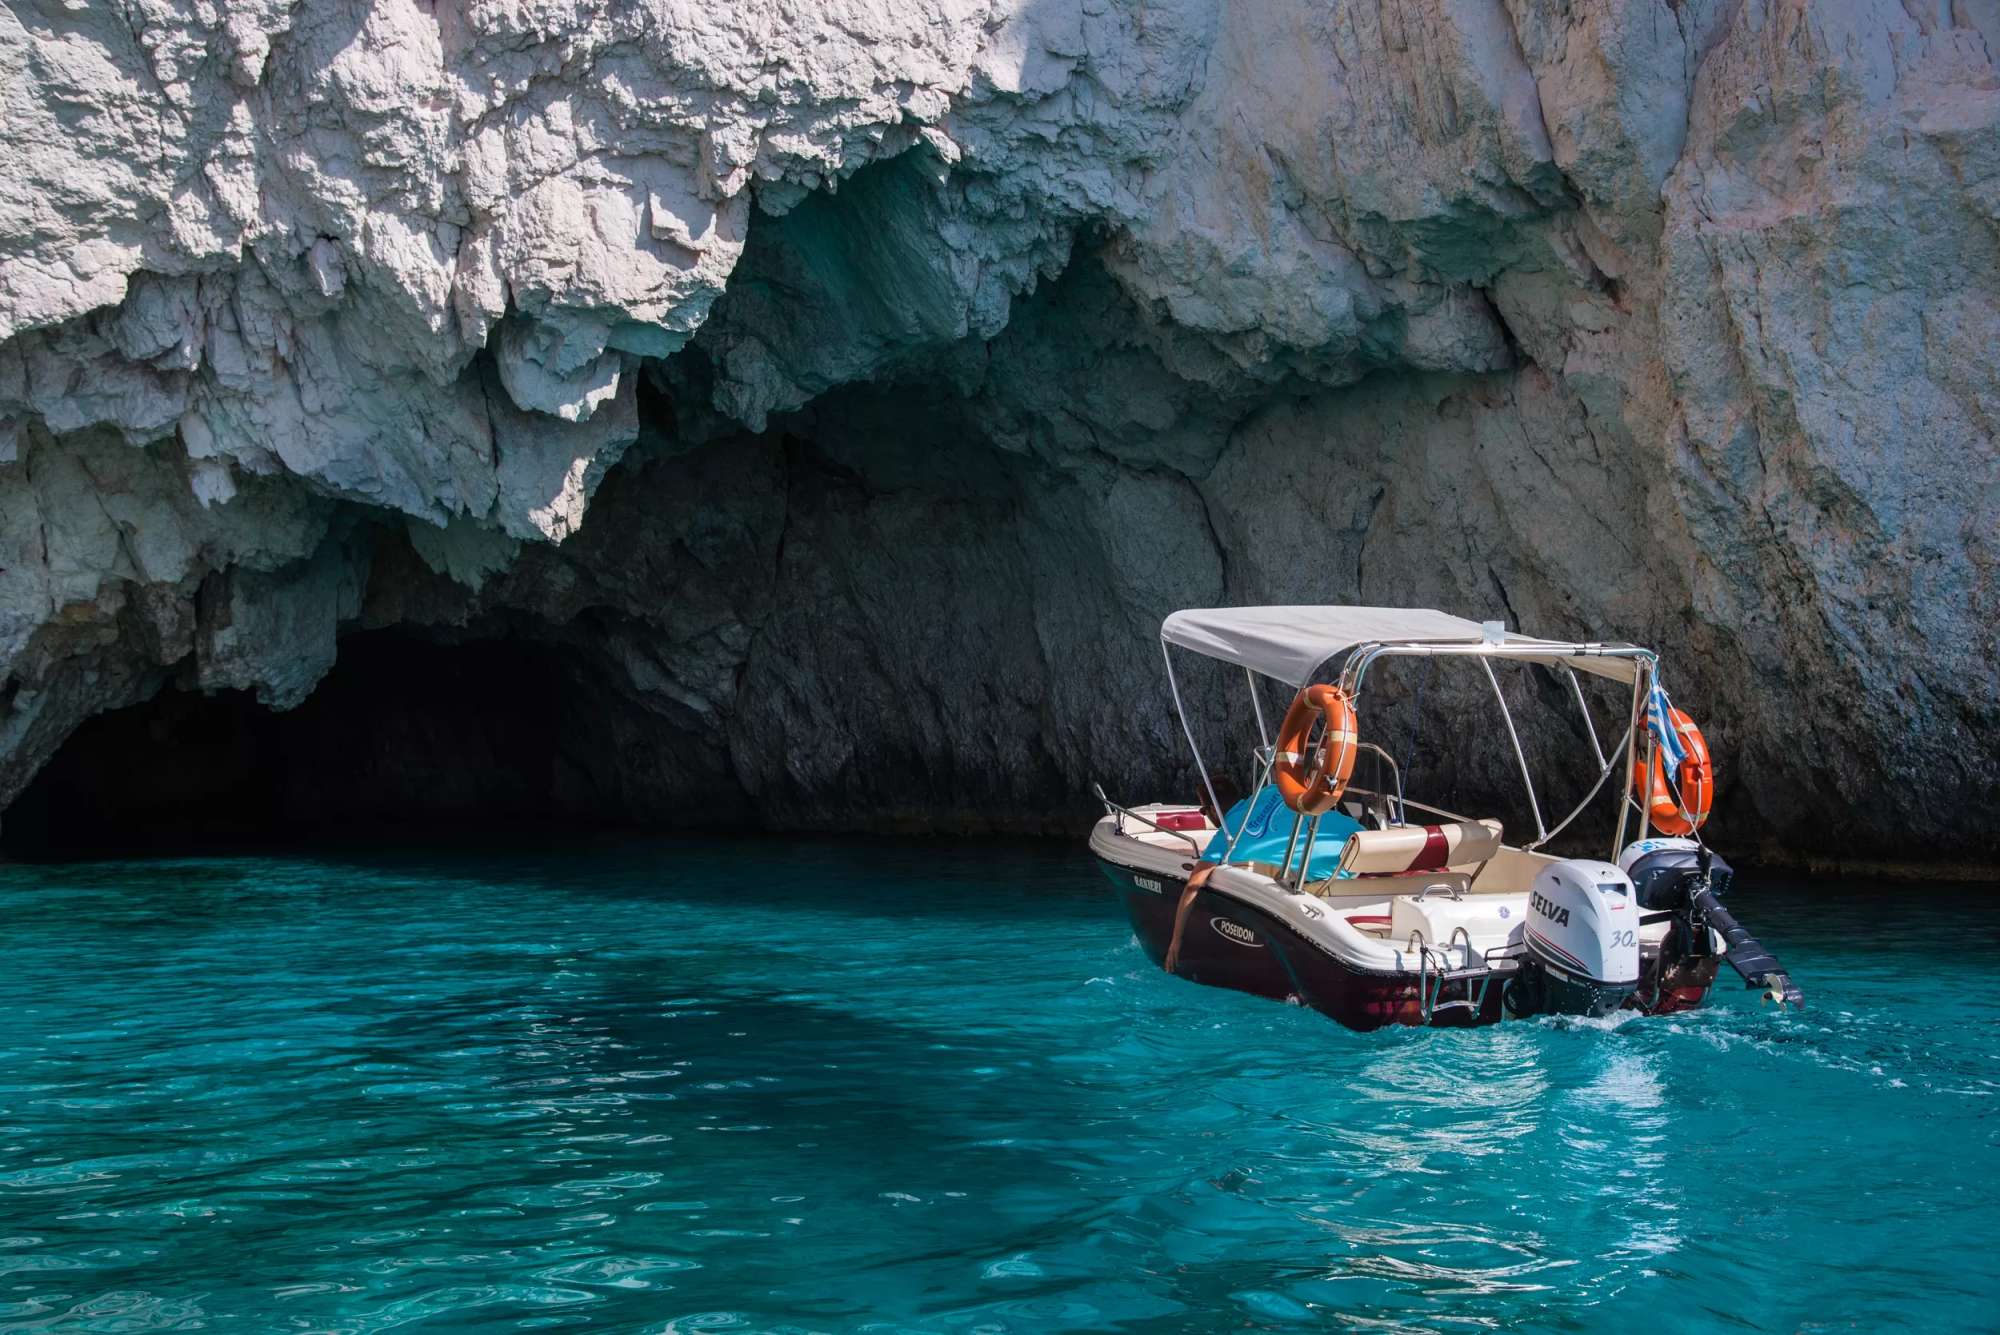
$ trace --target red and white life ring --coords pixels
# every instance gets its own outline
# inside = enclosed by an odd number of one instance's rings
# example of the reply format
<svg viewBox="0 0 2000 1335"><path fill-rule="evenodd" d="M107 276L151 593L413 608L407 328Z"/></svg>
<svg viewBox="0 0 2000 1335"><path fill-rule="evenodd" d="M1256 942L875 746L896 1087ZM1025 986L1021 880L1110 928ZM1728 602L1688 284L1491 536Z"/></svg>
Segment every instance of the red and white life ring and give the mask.
<svg viewBox="0 0 2000 1335"><path fill-rule="evenodd" d="M1714 795L1714 776L1712 762L1702 733L1689 716L1676 707L1669 710L1670 722L1687 753L1680 766L1676 782L1668 782L1662 758L1656 752L1649 767L1644 759L1635 759L1633 766L1633 790L1645 805L1652 826L1664 835L1681 836L1693 834L1709 817Z"/></svg>
<svg viewBox="0 0 2000 1335"><path fill-rule="evenodd" d="M1317 683L1301 690L1290 706L1279 730L1273 773L1282 799L1293 811L1310 816L1320 815L1336 806L1351 777L1357 753L1357 717L1350 696L1335 686ZM1325 727L1318 746L1308 749L1313 723L1323 719Z"/></svg>

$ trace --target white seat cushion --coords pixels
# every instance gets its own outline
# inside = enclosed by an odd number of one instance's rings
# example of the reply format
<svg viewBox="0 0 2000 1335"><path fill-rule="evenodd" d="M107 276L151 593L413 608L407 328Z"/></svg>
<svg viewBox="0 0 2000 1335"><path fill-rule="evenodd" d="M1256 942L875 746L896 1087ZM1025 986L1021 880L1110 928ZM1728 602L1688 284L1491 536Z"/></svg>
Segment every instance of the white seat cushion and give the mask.
<svg viewBox="0 0 2000 1335"><path fill-rule="evenodd" d="M1452 868L1476 868L1493 858L1501 847L1502 825L1491 819L1474 822L1458 822L1426 826L1400 826L1385 830L1361 830L1351 835L1343 848L1338 870L1358 877L1396 875Z"/></svg>

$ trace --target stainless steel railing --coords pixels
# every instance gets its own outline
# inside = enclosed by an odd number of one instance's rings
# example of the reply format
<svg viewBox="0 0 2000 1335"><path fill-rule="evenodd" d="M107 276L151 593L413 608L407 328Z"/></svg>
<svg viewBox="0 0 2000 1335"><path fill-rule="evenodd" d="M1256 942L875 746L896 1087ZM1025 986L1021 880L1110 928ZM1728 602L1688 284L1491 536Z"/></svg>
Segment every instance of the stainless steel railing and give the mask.
<svg viewBox="0 0 2000 1335"><path fill-rule="evenodd" d="M1117 817L1119 834L1125 833L1124 822L1129 819L1148 827L1156 832L1178 839L1187 844L1198 858L1205 844L1183 831L1167 829L1142 814L1122 806L1110 800L1100 784L1092 783L1093 791L1108 813Z"/></svg>

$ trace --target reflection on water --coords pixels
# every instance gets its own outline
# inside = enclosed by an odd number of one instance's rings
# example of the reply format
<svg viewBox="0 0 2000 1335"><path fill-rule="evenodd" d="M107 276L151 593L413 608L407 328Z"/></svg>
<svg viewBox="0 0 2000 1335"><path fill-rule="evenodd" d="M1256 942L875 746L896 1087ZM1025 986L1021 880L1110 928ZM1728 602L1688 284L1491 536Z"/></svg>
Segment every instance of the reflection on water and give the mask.
<svg viewBox="0 0 2000 1335"><path fill-rule="evenodd" d="M565 1326L682 1331L1187 1329L1340 1325L1392 1331L1601 1327L1641 1319L1665 1329L1976 1328L1991 1322L2000 1234L1994 1099L2000 1054L2000 903L1959 889L1935 903L1883 887L1743 887L1736 907L1807 986L1813 1009L1783 1016L1732 990L1715 1009L1667 1020L1546 1021L1467 1032L1348 1034L1311 1013L1180 983L1148 967L1085 857L1045 848L678 843L547 854L211 860L0 869L0 1331Z"/></svg>

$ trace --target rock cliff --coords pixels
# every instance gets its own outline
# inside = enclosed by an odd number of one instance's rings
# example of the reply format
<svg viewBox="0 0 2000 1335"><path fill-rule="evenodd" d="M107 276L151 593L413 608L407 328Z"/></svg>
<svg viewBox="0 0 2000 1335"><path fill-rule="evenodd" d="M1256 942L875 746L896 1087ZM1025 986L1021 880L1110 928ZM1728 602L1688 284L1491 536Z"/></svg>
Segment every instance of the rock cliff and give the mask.
<svg viewBox="0 0 2000 1335"><path fill-rule="evenodd" d="M464 646L539 643L557 666L517 703L563 760L550 803L635 821L1075 829L1093 776L1133 792L1187 775L1157 672L1156 621L1176 605L1301 600L1433 605L1547 634L1607 634L1655 644L1725 764L1718 835L1791 858L1995 865L2000 850L2000 4L1853 0L944 0L596 6L568 0L137 0L118 6L18 0L0 20L0 804L14 799L85 720L171 692L251 692L272 711L304 703L358 634ZM1390 685L1419 767L1474 802L1505 783L1461 735L1462 686ZM1246 728L1241 709L1201 713L1211 739Z"/></svg>

